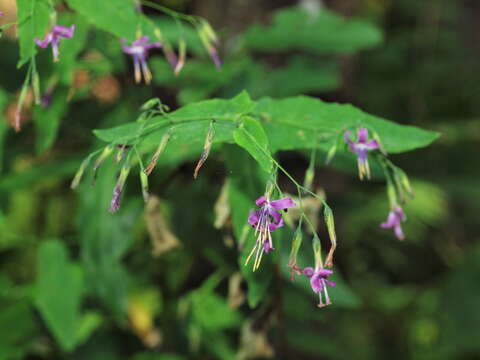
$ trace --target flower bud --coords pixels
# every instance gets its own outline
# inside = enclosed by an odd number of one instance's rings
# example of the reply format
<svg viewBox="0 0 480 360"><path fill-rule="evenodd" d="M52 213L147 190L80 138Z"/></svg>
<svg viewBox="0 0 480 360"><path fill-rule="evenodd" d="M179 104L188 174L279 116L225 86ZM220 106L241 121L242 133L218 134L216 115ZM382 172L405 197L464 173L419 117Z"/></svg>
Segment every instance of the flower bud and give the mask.
<svg viewBox="0 0 480 360"><path fill-rule="evenodd" d="M90 161L90 157L88 157L82 162L73 179L70 187L72 188L70 189L76 189L78 186L83 176L84 172Z"/></svg>

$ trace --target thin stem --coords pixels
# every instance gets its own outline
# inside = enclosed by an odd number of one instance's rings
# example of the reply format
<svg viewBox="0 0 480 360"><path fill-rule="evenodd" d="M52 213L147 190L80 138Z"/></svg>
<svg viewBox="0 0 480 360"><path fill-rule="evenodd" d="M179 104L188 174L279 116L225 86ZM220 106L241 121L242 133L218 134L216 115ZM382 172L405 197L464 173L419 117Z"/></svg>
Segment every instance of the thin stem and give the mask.
<svg viewBox="0 0 480 360"><path fill-rule="evenodd" d="M158 11L166 14L174 18L175 19L181 19L191 23L191 24L195 26L199 21L197 17L180 13L158 4L147 0L141 0L142 4Z"/></svg>

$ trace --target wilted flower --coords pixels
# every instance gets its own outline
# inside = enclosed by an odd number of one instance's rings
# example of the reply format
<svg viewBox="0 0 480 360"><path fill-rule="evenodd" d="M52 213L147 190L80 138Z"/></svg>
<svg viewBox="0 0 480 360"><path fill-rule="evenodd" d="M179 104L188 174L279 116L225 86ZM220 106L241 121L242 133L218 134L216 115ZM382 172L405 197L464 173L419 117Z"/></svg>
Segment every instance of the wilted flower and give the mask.
<svg viewBox="0 0 480 360"><path fill-rule="evenodd" d="M400 206L396 205L390 211L386 222L380 224L380 227L387 229L393 228L395 235L399 240L403 240L405 237L401 227L401 222L406 221L406 216L403 210Z"/></svg>
<svg viewBox="0 0 480 360"><path fill-rule="evenodd" d="M370 170L368 160L368 151L376 149L379 149L379 145L376 140L372 140L368 141L368 129L364 128L360 128L357 132L357 141L352 141L350 137L352 132L347 130L344 134L344 138L348 145L350 151L356 153L358 161L359 176L361 180L365 177L370 179Z"/></svg>
<svg viewBox="0 0 480 360"><path fill-rule="evenodd" d="M246 265L251 257L255 252L255 256L254 271L258 268L260 264L261 258L264 252L267 253L274 249L272 241L271 232L280 227L284 226L284 222L282 218L282 214L279 210L287 209L296 206L295 202L290 198L288 197L277 200L271 201L264 196L262 196L256 200L256 205L260 207L259 210L251 212L248 218L248 223L255 228L255 234L257 235L257 239L255 245L246 261Z"/></svg>
<svg viewBox="0 0 480 360"><path fill-rule="evenodd" d="M143 36L133 42L131 46L126 45L126 40L122 40L122 46L123 52L133 56L135 80L138 84L141 80L142 73L146 83L149 84L152 79L152 75L149 69L146 61L148 57L149 50L156 48L161 48L162 44L159 42L155 42L151 43L148 36Z"/></svg>
<svg viewBox="0 0 480 360"><path fill-rule="evenodd" d="M205 48L209 54L213 62L217 68L221 68L222 63L219 56L217 48L218 42L218 38L215 32L206 20L199 29L199 35L202 42Z"/></svg>
<svg viewBox="0 0 480 360"><path fill-rule="evenodd" d="M174 73L177 77L185 64L186 56L186 43L184 39L180 39L179 44L179 56L174 67Z"/></svg>
<svg viewBox="0 0 480 360"><path fill-rule="evenodd" d="M110 210L109 211L113 213L119 210L121 197L126 180L128 176L130 170L130 166L124 166L122 168L116 184L114 188L112 197L111 202Z"/></svg>
<svg viewBox="0 0 480 360"><path fill-rule="evenodd" d="M319 302L318 306L321 307L331 304L330 298L328 294L327 286L334 287L336 286L336 283L327 279L333 272L332 270L321 268L315 270L313 267L308 267L303 270L304 275L310 278L310 284L312 289L315 293L319 294ZM325 302L323 302L322 293L325 299Z"/></svg>
<svg viewBox="0 0 480 360"><path fill-rule="evenodd" d="M46 48L50 44L51 44L54 60L55 61L59 61L59 51L58 47L61 38L72 38L74 34L75 24L70 27L66 27L59 25L55 25L50 32L48 32L43 40L36 38L35 42L38 46L42 48Z"/></svg>

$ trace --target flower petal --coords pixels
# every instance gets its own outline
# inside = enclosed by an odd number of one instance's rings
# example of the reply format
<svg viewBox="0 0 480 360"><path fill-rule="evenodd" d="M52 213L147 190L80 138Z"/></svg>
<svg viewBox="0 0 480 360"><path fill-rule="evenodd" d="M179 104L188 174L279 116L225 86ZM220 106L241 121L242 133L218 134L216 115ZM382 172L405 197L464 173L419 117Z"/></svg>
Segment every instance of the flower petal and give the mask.
<svg viewBox="0 0 480 360"><path fill-rule="evenodd" d="M319 273L315 273L311 278L310 281L311 287L314 292L317 293L322 291L324 287L323 280L318 274Z"/></svg>
<svg viewBox="0 0 480 360"><path fill-rule="evenodd" d="M372 140L368 142L367 142L365 146L367 148L365 149L371 150L378 149L379 147L379 145L377 141L376 140Z"/></svg>
<svg viewBox="0 0 480 360"><path fill-rule="evenodd" d="M398 223L397 218L394 212L391 211L388 216L387 221L380 224L380 227L387 229L394 227Z"/></svg>
<svg viewBox="0 0 480 360"><path fill-rule="evenodd" d="M333 273L333 271L328 269L322 269L324 268L320 269L316 272L319 276L320 276L324 278L325 278Z"/></svg>
<svg viewBox="0 0 480 360"><path fill-rule="evenodd" d="M267 201L265 197L266 196L262 196L258 198L255 203L256 203L257 206L261 206Z"/></svg>
<svg viewBox="0 0 480 360"><path fill-rule="evenodd" d="M66 27L59 25L54 25L52 31L54 36L57 37L68 38L72 38L74 34L75 29L75 25L73 25L70 27Z"/></svg>
<svg viewBox="0 0 480 360"><path fill-rule="evenodd" d="M402 230L400 223L394 227L394 232L396 237L400 240L404 240L405 236Z"/></svg>
<svg viewBox="0 0 480 360"><path fill-rule="evenodd" d="M252 211L249 215L248 219L248 223L253 226L257 226L259 220L260 214L260 212L258 211Z"/></svg>
<svg viewBox="0 0 480 360"><path fill-rule="evenodd" d="M303 274L308 277L314 276L313 275L315 272L313 268L311 267L307 267L303 269Z"/></svg>
<svg viewBox="0 0 480 360"><path fill-rule="evenodd" d="M281 220L277 223L272 223L268 225L269 227L269 231L272 232L278 228L282 227L284 226L284 222L283 219L279 219Z"/></svg>
<svg viewBox="0 0 480 360"><path fill-rule="evenodd" d="M280 221L282 217L282 214L272 208L268 208L267 211L268 215L270 215L273 219L275 224L278 224Z"/></svg>
<svg viewBox="0 0 480 360"><path fill-rule="evenodd" d="M367 141L368 137L368 129L366 128L359 128L357 132L358 137L357 140L358 143L363 143L364 145Z"/></svg>
<svg viewBox="0 0 480 360"><path fill-rule="evenodd" d="M400 206L396 206L393 211L394 211L396 215L399 219L400 221L404 221L406 220L406 216L403 210Z"/></svg>
<svg viewBox="0 0 480 360"><path fill-rule="evenodd" d="M335 287L336 285L336 283L330 280L326 280L326 279L324 280L327 285L331 287Z"/></svg>
<svg viewBox="0 0 480 360"><path fill-rule="evenodd" d="M267 253L273 250L275 249L270 246L270 242L269 241L265 241L264 246L264 252Z"/></svg>
<svg viewBox="0 0 480 360"><path fill-rule="evenodd" d="M290 208L296 206L295 202L290 197L286 197L281 199L273 201L270 202L271 207L275 208L273 209L281 210Z"/></svg>
<svg viewBox="0 0 480 360"><path fill-rule="evenodd" d="M52 40L52 36L53 37L51 33L48 33L45 37L44 41L37 38L36 37L35 42L39 47L44 48L48 47L48 46Z"/></svg>

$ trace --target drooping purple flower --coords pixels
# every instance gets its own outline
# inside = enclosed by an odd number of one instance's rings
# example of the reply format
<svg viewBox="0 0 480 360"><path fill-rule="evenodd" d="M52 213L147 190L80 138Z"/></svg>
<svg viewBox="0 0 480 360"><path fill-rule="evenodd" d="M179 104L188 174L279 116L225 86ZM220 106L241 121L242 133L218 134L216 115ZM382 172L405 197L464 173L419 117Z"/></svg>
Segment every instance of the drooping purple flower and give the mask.
<svg viewBox="0 0 480 360"><path fill-rule="evenodd" d="M396 205L390 211L386 222L380 224L380 227L384 229L389 229L393 228L396 237L400 240L404 240L405 237L401 227L401 223L407 220L406 216L403 210L400 206Z"/></svg>
<svg viewBox="0 0 480 360"><path fill-rule="evenodd" d="M60 39L65 38L71 38L74 36L75 24L69 27L65 27L60 25L55 25L50 32L48 32L43 40L36 38L35 42L39 47L44 48L48 47L49 44L51 44L54 60L55 62L59 60L59 48Z"/></svg>
<svg viewBox="0 0 480 360"><path fill-rule="evenodd" d="M332 270L321 268L315 270L313 267L308 267L303 270L303 274L309 278L310 278L310 284L312 289L315 293L319 294L319 302L318 306L323 307L331 304L330 298L328 294L327 286L334 287L336 286L336 283L332 281L327 279L333 272ZM322 292L325 299L324 303L322 296Z"/></svg>
<svg viewBox="0 0 480 360"><path fill-rule="evenodd" d="M254 270L258 268L260 264L261 258L264 252L267 253L274 250L271 233L278 228L284 226L284 222L280 210L284 210L296 206L295 202L290 198L288 197L277 200L271 201L264 196L262 196L256 200L256 204L261 209L251 212L248 218L248 222L255 230L257 237L255 245L247 259L246 264L254 253L255 255Z"/></svg>
<svg viewBox="0 0 480 360"><path fill-rule="evenodd" d="M4 16L4 14L1 10L0 13L0 17Z"/></svg>
<svg viewBox="0 0 480 360"><path fill-rule="evenodd" d="M357 132L357 140L352 142L351 137L352 131L346 131L344 134L344 138L348 145L350 151L356 153L358 162L359 176L362 181L364 177L370 178L370 170L368 160L368 152L375 149L379 149L379 143L375 140L368 140L368 129L364 128L359 128Z"/></svg>
<svg viewBox="0 0 480 360"><path fill-rule="evenodd" d="M122 40L122 48L123 52L132 56L133 57L134 67L135 80L138 84L141 80L142 72L146 84L150 83L152 79L152 75L147 63L148 54L151 49L157 48L161 48L162 44L159 42L150 42L148 36L142 36L133 42L131 46L128 46L126 40Z"/></svg>

